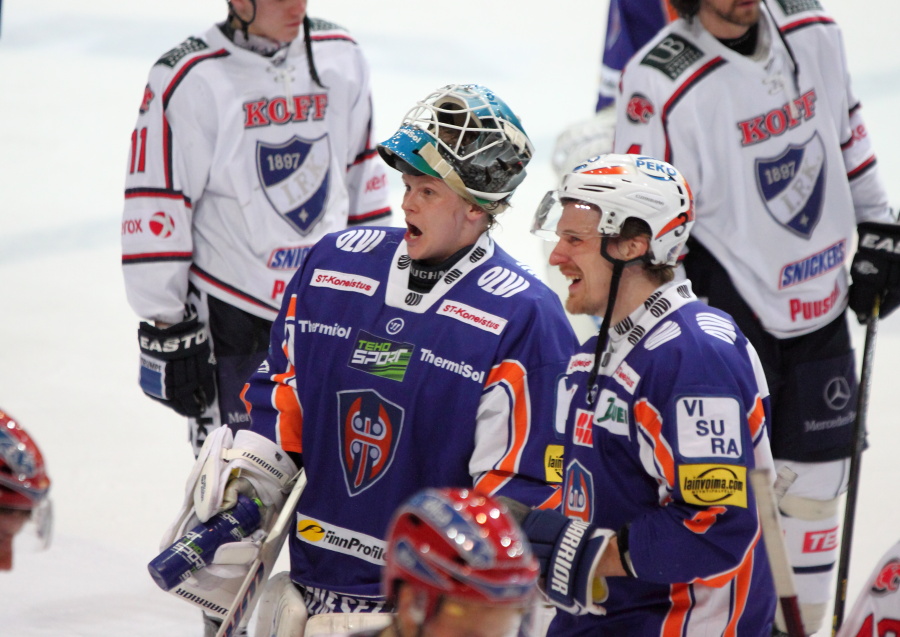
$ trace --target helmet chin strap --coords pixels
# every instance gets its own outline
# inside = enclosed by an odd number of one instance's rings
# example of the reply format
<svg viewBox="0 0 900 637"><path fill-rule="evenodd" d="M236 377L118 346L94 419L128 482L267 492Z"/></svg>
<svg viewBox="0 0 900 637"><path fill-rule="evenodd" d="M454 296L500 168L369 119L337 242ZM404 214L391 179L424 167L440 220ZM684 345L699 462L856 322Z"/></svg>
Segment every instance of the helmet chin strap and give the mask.
<svg viewBox="0 0 900 637"><path fill-rule="evenodd" d="M592 406L597 398L592 390L598 376L601 358L606 348L609 338L609 332L621 277L625 267L644 260L644 255L628 260L616 259L609 254L608 247L610 237L605 236L601 238L601 255L614 266L610 283L606 311L598 335L592 368L587 381L587 394L588 404Z"/></svg>
<svg viewBox="0 0 900 637"><path fill-rule="evenodd" d="M249 39L248 29L250 24L255 20L257 8L256 5L256 0L251 0L251 4L253 8L253 12L249 20L244 20L239 16L230 2L228 2L229 12L230 16L238 21L245 39Z"/></svg>

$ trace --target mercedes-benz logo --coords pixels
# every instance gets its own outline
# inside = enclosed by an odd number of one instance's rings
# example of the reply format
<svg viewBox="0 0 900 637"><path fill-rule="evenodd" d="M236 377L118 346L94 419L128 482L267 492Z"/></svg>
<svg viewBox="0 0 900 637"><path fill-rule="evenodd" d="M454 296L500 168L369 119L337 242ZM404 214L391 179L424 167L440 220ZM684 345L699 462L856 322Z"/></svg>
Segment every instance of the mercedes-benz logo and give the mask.
<svg viewBox="0 0 900 637"><path fill-rule="evenodd" d="M826 384L824 391L824 399L829 408L836 411L841 411L847 406L852 396L849 384L844 377L835 377Z"/></svg>

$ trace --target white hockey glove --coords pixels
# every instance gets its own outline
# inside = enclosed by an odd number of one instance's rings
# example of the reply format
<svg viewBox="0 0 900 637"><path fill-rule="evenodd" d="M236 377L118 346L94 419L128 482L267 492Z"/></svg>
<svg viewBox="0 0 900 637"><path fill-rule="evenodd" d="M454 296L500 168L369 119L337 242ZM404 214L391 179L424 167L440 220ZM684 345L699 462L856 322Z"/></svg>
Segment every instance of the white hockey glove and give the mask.
<svg viewBox="0 0 900 637"><path fill-rule="evenodd" d="M221 545L208 565L195 573L183 586L196 586L205 591L222 585L222 580L241 579L247 574L247 570L259 553L261 543L285 498L284 487L297 472L296 465L283 449L268 439L247 430L239 431L235 437L227 426L222 426L209 435L202 448L187 482L185 498L179 515L161 540L162 551L200 522L206 522L214 515L235 505L239 493L260 500L265 507L261 528L242 540Z"/></svg>
<svg viewBox="0 0 900 637"><path fill-rule="evenodd" d="M615 132L615 108L613 104L600 110L591 118L577 122L569 126L557 137L551 161L559 179L573 168L591 157L612 152Z"/></svg>

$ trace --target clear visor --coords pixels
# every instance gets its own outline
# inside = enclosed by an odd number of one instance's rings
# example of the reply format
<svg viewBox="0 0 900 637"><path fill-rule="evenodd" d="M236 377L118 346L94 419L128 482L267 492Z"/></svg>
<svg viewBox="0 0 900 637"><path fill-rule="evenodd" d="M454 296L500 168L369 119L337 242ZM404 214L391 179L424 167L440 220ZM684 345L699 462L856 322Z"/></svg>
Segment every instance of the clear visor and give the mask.
<svg viewBox="0 0 900 637"><path fill-rule="evenodd" d="M574 236L585 239L606 235L615 236L611 233L604 233L599 230L604 215L598 206L574 199L560 199L557 190L551 190L544 196L535 213L531 229L531 233L547 241L557 241L564 236Z"/></svg>

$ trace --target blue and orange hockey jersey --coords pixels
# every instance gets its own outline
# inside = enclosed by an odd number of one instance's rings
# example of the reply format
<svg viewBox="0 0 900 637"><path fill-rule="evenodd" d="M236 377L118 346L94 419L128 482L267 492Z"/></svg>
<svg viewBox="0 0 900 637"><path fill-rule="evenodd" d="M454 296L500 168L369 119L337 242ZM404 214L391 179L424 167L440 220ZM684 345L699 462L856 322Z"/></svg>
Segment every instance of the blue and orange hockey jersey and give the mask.
<svg viewBox="0 0 900 637"><path fill-rule="evenodd" d="M292 579L301 585L356 596L378 597L387 526L396 507L420 488L435 486L473 486L487 493L507 495L535 506L555 507L559 502L562 442L554 430L555 390L578 343L557 296L485 235L424 295L408 287L410 264L401 228L360 228L326 236L314 247L286 290L284 305L272 329L269 355L244 389L254 431L278 442L286 450L301 453L309 483L299 502L290 548Z"/></svg>

